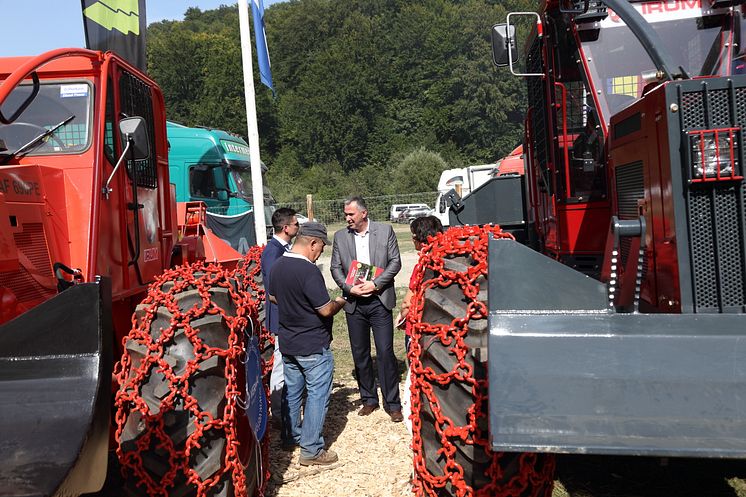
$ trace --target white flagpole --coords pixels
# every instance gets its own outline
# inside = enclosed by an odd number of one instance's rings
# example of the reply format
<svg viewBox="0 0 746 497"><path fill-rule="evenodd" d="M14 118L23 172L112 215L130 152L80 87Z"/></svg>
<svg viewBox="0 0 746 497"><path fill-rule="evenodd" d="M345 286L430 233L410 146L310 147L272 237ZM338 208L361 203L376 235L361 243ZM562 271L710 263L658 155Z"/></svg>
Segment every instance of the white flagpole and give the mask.
<svg viewBox="0 0 746 497"><path fill-rule="evenodd" d="M246 110L251 168L252 191L255 227L257 244L262 246L267 242L265 222L263 186L259 145L258 127L257 122L255 92L253 78L252 55L249 21L249 9L247 0L238 0L239 13L240 35L245 93Z"/></svg>

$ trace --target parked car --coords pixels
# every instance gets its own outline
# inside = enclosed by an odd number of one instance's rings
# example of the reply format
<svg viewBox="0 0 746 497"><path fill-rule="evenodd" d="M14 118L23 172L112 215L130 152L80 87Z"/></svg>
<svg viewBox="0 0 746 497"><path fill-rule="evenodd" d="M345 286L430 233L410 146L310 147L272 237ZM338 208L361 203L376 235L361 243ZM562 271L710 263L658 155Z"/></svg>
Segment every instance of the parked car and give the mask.
<svg viewBox="0 0 746 497"><path fill-rule="evenodd" d="M415 219L420 217L424 217L432 214L432 209L425 205L423 203L421 207L413 207L406 209L400 213L397 219L397 223L411 223Z"/></svg>
<svg viewBox="0 0 746 497"><path fill-rule="evenodd" d="M296 216L296 218L299 224L303 224L309 221L308 217L307 217L304 215L297 213Z"/></svg>
<svg viewBox="0 0 746 497"><path fill-rule="evenodd" d="M399 222L399 217L402 212L407 209L412 208L428 208L426 204L420 203L412 203L408 204L392 204L390 212L390 222Z"/></svg>

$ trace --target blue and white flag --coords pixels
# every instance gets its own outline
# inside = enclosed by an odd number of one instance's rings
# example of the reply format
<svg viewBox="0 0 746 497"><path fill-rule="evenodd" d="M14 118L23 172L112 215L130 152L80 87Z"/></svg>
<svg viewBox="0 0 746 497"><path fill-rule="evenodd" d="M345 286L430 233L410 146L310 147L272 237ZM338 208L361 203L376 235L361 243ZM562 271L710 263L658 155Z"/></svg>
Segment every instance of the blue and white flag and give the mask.
<svg viewBox="0 0 746 497"><path fill-rule="evenodd" d="M263 0L251 0L252 15L253 19L256 44L257 57L260 74L260 78L262 83L271 89L274 94L269 55L267 46L264 19L264 9Z"/></svg>

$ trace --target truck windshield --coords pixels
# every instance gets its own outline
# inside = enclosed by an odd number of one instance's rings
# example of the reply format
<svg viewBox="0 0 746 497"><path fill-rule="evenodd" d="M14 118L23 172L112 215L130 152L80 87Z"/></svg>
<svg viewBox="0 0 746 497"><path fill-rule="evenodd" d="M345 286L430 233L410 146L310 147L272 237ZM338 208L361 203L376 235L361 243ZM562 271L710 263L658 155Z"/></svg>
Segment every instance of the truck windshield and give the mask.
<svg viewBox="0 0 746 497"><path fill-rule="evenodd" d="M723 57L730 30L733 15L729 9L703 9L697 0L674 0L666 2L649 2L634 4L636 8L651 25L665 45L665 49L676 64L684 68L690 77L730 73L730 61L724 62ZM631 30L611 11L606 19L579 32L583 52L599 94L602 108L607 119L634 100L640 97L644 84L641 77L644 72L656 71L655 65Z"/></svg>
<svg viewBox="0 0 746 497"><path fill-rule="evenodd" d="M0 124L0 154L10 154L48 130L74 115L70 121L60 127L40 144L28 151L27 155L46 155L64 153L78 153L89 147L91 124L91 101L92 89L88 83L63 83L41 84L39 92L26 110L11 124ZM13 114L31 93L34 88L30 85L23 85L16 88L5 101L0 109L6 118Z"/></svg>
<svg viewBox="0 0 746 497"><path fill-rule="evenodd" d="M249 201L252 197L251 172L248 167L239 167L231 166L229 170L232 178L236 186L236 193L241 197Z"/></svg>
<svg viewBox="0 0 746 497"><path fill-rule="evenodd" d="M251 170L248 166L244 167L230 165L229 172L236 186L236 194L251 204L253 198L253 194L251 176ZM275 201L269 189L265 184L263 189L264 205L272 205Z"/></svg>

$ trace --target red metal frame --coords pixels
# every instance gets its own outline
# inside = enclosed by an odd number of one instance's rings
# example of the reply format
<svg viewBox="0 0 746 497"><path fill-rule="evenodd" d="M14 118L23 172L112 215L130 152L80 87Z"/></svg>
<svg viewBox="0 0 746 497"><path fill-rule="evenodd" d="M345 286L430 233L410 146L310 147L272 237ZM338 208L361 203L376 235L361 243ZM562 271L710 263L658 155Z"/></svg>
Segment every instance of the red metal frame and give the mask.
<svg viewBox="0 0 746 497"><path fill-rule="evenodd" d="M95 88L92 98L91 146L78 154L26 156L0 168L0 203L17 221L19 228L8 227L7 232L19 231L25 219L41 219L49 261L59 261L72 268L80 268L86 281L92 281L99 275L111 277L116 332L119 337L130 328L130 314L153 277L172 264L172 251L177 235L175 195L168 178L168 151L165 124L165 101L156 83L117 55L82 49L57 49L35 57L0 58L0 103L4 101L18 84L29 82L32 73L36 73L41 81L85 81ZM115 103L114 116L119 115L119 79L124 71L136 76L150 88L154 124L155 148L151 154L157 173L157 188L153 190L138 188L140 204L149 202L149 226L140 223L142 248L140 260L141 283L133 265L128 264L130 253L127 230L133 227L133 211L125 207L133 201L132 188L124 166L115 173L111 185L113 192L107 199L101 195L102 186L114 168L104 153L107 99L113 97ZM218 239L210 239L212 261L233 263L242 257L237 251L225 249L225 243ZM19 253L12 244L5 244L0 256L4 268L19 268ZM15 183L34 185L33 195L17 195L11 189ZM16 314L56 294L53 284L49 292L41 294L31 304L18 307ZM121 143L114 139L114 155L121 155ZM7 182L12 191L2 196L2 188ZM195 257L205 256L199 250L187 253ZM137 215L145 218L144 209L138 209Z"/></svg>

